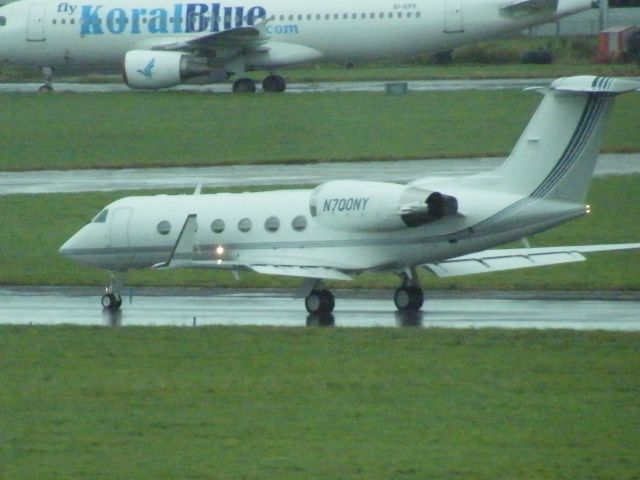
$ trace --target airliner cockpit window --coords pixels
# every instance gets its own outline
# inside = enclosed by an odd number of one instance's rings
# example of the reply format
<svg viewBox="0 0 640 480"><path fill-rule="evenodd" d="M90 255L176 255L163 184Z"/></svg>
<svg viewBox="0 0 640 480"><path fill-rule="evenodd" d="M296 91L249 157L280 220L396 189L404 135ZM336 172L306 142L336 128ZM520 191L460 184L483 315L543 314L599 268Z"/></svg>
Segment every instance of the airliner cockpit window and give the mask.
<svg viewBox="0 0 640 480"><path fill-rule="evenodd" d="M106 210L102 210L93 220L93 223L104 223L106 220L108 213L108 209L104 209Z"/></svg>
<svg viewBox="0 0 640 480"><path fill-rule="evenodd" d="M0 27L5 26L6 24L6 17L2 16L0 16Z"/></svg>

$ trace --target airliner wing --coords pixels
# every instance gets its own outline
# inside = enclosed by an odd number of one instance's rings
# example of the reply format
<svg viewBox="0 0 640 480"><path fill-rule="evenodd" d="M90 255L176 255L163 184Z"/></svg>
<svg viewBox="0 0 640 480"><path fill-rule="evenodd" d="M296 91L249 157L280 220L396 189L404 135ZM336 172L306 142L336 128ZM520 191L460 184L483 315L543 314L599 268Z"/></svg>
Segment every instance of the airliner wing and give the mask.
<svg viewBox="0 0 640 480"><path fill-rule="evenodd" d="M239 27L214 33L210 33L183 41L176 41L172 38L167 44L161 41L150 48L154 50L173 51L196 52L202 52L206 53L222 49L235 49L256 48L265 43L267 39L263 34L262 29L258 27Z"/></svg>
<svg viewBox="0 0 640 480"><path fill-rule="evenodd" d="M553 11L557 10L558 4L558 0L514 0L504 4L500 8L501 13L511 16L521 14L526 14L537 13L541 11Z"/></svg>
<svg viewBox="0 0 640 480"><path fill-rule="evenodd" d="M534 248L502 249L488 250L454 258L440 262L421 265L439 277L448 277L534 267L584 261L586 259L581 253L640 249L640 243L625 244L595 245Z"/></svg>

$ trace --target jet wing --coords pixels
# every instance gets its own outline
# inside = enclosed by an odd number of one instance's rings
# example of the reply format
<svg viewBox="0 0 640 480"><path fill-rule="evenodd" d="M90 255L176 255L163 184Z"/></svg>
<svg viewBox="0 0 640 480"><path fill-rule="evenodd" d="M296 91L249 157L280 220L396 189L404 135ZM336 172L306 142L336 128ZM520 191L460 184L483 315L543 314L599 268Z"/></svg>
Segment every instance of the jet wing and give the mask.
<svg viewBox="0 0 640 480"><path fill-rule="evenodd" d="M352 280L352 277L336 269L323 267L291 266L261 265L249 265L248 268L255 272L265 274L289 276L320 279L341 280Z"/></svg>
<svg viewBox="0 0 640 480"><path fill-rule="evenodd" d="M430 271L439 277L448 277L534 267L583 261L586 259L581 253L640 249L640 243L626 244L594 245L534 248L502 249L488 250L458 257L443 261L422 265L422 267Z"/></svg>
<svg viewBox="0 0 640 480"><path fill-rule="evenodd" d="M207 54L221 50L238 49L257 49L267 41L267 37L263 35L263 29L259 26L254 27L239 27L214 33L210 33L192 38L187 40L177 40L173 38L168 38L163 41L156 41L154 45L149 47L153 50L195 52Z"/></svg>
<svg viewBox="0 0 640 480"><path fill-rule="evenodd" d="M556 11L558 6L558 0L513 0L501 6L499 11L503 14L510 16L538 13L542 11Z"/></svg>

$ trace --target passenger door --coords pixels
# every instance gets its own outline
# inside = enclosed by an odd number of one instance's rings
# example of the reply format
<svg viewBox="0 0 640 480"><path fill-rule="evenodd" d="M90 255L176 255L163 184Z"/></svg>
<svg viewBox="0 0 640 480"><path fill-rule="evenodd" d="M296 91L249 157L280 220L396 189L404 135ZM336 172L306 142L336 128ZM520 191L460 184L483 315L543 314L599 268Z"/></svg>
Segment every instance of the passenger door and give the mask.
<svg viewBox="0 0 640 480"><path fill-rule="evenodd" d="M29 7L27 27L27 41L45 41L44 26L45 4L34 4Z"/></svg>
<svg viewBox="0 0 640 480"><path fill-rule="evenodd" d="M458 33L464 31L463 22L463 13L462 4L463 0L444 0L445 4L444 33Z"/></svg>

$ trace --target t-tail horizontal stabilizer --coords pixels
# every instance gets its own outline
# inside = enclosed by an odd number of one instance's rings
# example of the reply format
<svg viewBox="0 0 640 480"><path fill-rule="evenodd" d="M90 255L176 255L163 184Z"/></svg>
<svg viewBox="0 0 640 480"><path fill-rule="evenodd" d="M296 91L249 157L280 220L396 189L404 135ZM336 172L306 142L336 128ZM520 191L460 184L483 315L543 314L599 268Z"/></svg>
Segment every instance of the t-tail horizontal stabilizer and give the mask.
<svg viewBox="0 0 640 480"><path fill-rule="evenodd" d="M169 259L165 262L160 263L153 266L154 269L175 268L185 267L193 263L193 252L195 243L197 228L197 214L189 214L183 226Z"/></svg>
<svg viewBox="0 0 640 480"><path fill-rule="evenodd" d="M439 277L448 277L526 268L584 261L585 258L582 253L640 249L640 243L625 244L570 246L548 247L538 248L502 249L488 250L454 258L440 262L421 265Z"/></svg>

